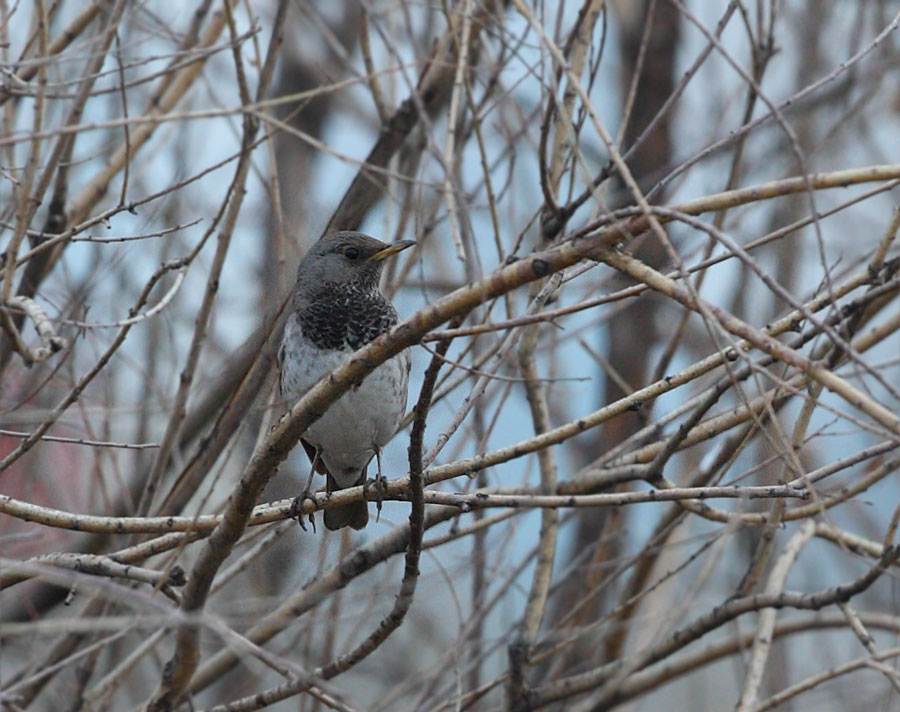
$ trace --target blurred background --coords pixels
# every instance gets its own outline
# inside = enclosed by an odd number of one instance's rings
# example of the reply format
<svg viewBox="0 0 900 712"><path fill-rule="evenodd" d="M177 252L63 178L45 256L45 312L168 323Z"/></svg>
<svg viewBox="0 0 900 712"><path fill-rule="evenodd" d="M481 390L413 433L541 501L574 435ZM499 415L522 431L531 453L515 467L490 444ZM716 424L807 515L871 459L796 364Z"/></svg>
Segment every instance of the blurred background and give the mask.
<svg viewBox="0 0 900 712"><path fill-rule="evenodd" d="M399 629L362 661L310 690L265 703L276 710L609 709L897 709L898 588L890 554L897 524L900 385L897 214L900 177L900 5L890 1L750 2L470 0L418 3L395 0L163 0L38 0L0 3L0 495L0 568L0 704L11 710L137 709L154 693L173 648L177 581L165 577L176 565L190 574L203 538L95 525L52 512L120 518L219 514L252 454L282 413L274 360L282 313L301 255L322 233L357 228L385 240L417 239L388 270L383 286L404 318L511 262L663 205L658 230L623 228L620 249L759 334L763 328L895 418L894 424L806 377L809 368L742 346L721 317L692 310L609 261L587 262L480 304L451 344L428 418L424 449L436 491L518 493L518 507L430 507L414 603ZM249 528L220 572L207 602L199 668L190 687L193 710L244 699L321 668L358 645L391 609L402 577L409 503L388 500L363 532L337 534L283 520ZM527 497L644 491L654 487L803 485L806 498L532 508ZM290 499L302 489L310 465L298 447L267 484L260 504ZM725 615L728 603L786 589L801 597L784 601L770 630L761 604ZM388 479L408 473L409 417L384 454ZM435 343L413 346L409 406L415 402ZM771 183L773 187L726 201L723 191ZM549 430L544 447L511 448ZM142 575L113 568L118 561L141 567Z"/></svg>

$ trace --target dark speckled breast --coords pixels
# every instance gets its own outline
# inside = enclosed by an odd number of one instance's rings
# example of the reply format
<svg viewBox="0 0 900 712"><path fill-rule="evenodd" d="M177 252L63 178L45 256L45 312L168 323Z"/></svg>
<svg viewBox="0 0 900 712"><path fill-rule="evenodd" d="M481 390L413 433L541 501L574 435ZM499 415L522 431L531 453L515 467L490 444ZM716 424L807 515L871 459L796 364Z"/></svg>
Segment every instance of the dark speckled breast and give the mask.
<svg viewBox="0 0 900 712"><path fill-rule="evenodd" d="M299 320L304 336L319 348L338 350L356 350L390 329L398 322L397 312L379 290L362 290L358 285L326 283L313 296L307 307L299 312Z"/></svg>

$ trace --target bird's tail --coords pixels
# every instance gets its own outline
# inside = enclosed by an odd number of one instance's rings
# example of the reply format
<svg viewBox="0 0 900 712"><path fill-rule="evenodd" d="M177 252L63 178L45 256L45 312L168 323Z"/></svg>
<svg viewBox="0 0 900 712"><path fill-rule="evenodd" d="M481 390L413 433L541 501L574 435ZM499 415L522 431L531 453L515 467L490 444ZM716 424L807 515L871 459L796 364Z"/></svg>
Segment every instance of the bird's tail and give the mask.
<svg viewBox="0 0 900 712"><path fill-rule="evenodd" d="M336 507L329 508L324 510L324 522L327 529L335 531L348 526L356 530L365 529L369 518L367 501L363 500ZM341 489L329 472L327 476L327 491L332 492ZM365 467L357 484L363 484L365 480Z"/></svg>
<svg viewBox="0 0 900 712"><path fill-rule="evenodd" d="M356 530L361 530L365 528L369 519L367 501L360 501L337 507L329 508L324 511L324 522L327 529L335 531L348 526Z"/></svg>

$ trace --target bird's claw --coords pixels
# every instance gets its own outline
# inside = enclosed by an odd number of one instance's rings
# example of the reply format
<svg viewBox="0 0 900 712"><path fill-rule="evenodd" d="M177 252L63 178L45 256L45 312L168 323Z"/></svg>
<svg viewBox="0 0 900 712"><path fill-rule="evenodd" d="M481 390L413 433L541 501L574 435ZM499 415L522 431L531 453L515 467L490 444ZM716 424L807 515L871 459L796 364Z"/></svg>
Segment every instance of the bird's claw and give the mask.
<svg viewBox="0 0 900 712"><path fill-rule="evenodd" d="M388 480L384 475L379 473L375 478L367 479L363 486L365 495L368 500L368 492L371 487L375 492L374 500L376 503L376 524L380 519L380 515L384 498L387 491L387 486Z"/></svg>
<svg viewBox="0 0 900 712"><path fill-rule="evenodd" d="M290 506L289 515L291 519L296 519L301 529L306 533L307 529L303 519L303 502L308 499L312 501L315 505L316 501L308 489L293 499ZM308 514L309 520L313 533L316 533L314 514L315 509Z"/></svg>

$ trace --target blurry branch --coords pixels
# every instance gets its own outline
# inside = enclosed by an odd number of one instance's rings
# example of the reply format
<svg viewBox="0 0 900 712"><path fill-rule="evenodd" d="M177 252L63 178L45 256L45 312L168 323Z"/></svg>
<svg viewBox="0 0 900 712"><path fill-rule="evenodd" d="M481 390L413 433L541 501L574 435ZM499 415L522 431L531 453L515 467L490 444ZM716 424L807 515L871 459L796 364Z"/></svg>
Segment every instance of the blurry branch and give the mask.
<svg viewBox="0 0 900 712"><path fill-rule="evenodd" d="M424 337L425 342L439 340L445 336L450 337L466 336L492 332L540 322L553 322L559 317L607 304L639 296L651 288L642 282L608 294L578 302L572 305L498 322L490 322L448 330L432 332ZM749 252L798 230L812 222L813 218L804 218L752 241L743 246L743 250ZM900 182L890 181L882 186L843 203L831 209L823 211L818 215L819 219L836 213L853 204L871 197L876 194L896 187ZM686 267L688 274L702 273L709 267L739 257L731 252L725 252L714 257L709 257L696 264ZM686 215L673 209L651 206L651 212L657 215L670 217L678 221L680 215ZM622 217L639 214L639 210L632 208L620 209L613 214ZM879 247L879 253L887 253L889 231ZM679 279L683 276L679 269L666 274L668 278ZM899 209L894 218L900 214Z"/></svg>
<svg viewBox="0 0 900 712"><path fill-rule="evenodd" d="M570 70L562 100L557 101L554 86L541 128L540 179L544 194L542 234L545 238L542 247L547 245L546 239L562 227L557 224L559 188L566 167L573 153L578 152L578 139L573 114L577 91L572 78L582 75L587 60L596 21L606 0L586 0L581 8L567 46ZM526 668L532 656L535 641L545 616L557 547L559 524L556 509L549 508L542 511L537 556L527 600L516 631L507 647L509 674L507 693L507 705L510 710L528 710ZM547 397L547 385L541 382L535 354L538 338L538 324L526 325L517 353L518 366L525 379L525 391L535 435L539 436L552 429ZM556 490L558 474L555 449L543 448L537 452L542 496L550 495ZM562 283L562 272L556 272L539 291L537 283L532 285L531 294L536 312L556 295ZM556 120L549 165L545 165L544 147L552 115ZM565 63L561 61L556 71L561 71Z"/></svg>
<svg viewBox="0 0 900 712"><path fill-rule="evenodd" d="M366 80L369 86L379 119L383 125L389 121L390 115L387 101L383 93L372 56L370 41L370 30L368 18L368 9L364 7L360 18L360 47L366 73Z"/></svg>
<svg viewBox="0 0 900 712"><path fill-rule="evenodd" d="M158 443L131 443L108 441L96 441L83 438L43 435L40 439L44 441L67 443L95 447L133 449L139 450L150 449L158 447ZM32 436L32 433L21 432L4 429L0 429L0 435L10 437L26 439Z"/></svg>
<svg viewBox="0 0 900 712"><path fill-rule="evenodd" d="M744 712L756 702L772 641L772 636L776 621L776 609L767 607L760 612L753 646L747 668L744 685L740 699L735 712ZM782 592L788 574L803 548L813 537L815 530L815 522L807 521L791 537L772 569L765 587L765 594L774 596Z"/></svg>
<svg viewBox="0 0 900 712"><path fill-rule="evenodd" d="M323 233L358 228L365 216L384 194L384 189L372 168L385 169L393 156L402 148L423 114L433 118L449 98L458 60L471 67L480 46L480 33L492 16L500 13L501 0L491 0L482 6L477 6L468 22L471 26L471 40L468 56L457 57L458 47L453 26L435 42L431 54L422 70L414 94L404 100L387 122L383 123L380 136L367 156L363 165L348 188Z"/></svg>
<svg viewBox="0 0 900 712"><path fill-rule="evenodd" d="M709 43L714 44L719 55L724 58L731 68L741 76L743 82L758 100L764 103L769 110L769 115L774 119L785 136L796 161L797 168L804 177L809 174L807 157L800 145L797 133L792 124L786 120L782 108L775 103L761 87L758 79L760 67L759 54L755 51L755 71L747 71L722 42L720 38L709 31L701 21L678 0L670 0L682 16L702 33ZM816 204L815 195L812 188L808 186L807 198L814 213ZM815 226L817 240L822 241L820 225L816 221ZM770 45L774 26L770 26ZM760 33L765 33L761 26ZM900 13L896 16L900 20Z"/></svg>
<svg viewBox="0 0 900 712"><path fill-rule="evenodd" d="M182 286L189 265L188 258L184 259L181 267L176 270L173 284L154 306L142 313L114 322L85 322L74 320L65 320L66 323L82 328L120 328L127 325L131 326L159 314L174 298Z"/></svg>
<svg viewBox="0 0 900 712"><path fill-rule="evenodd" d="M821 497L809 504L789 509L779 518L784 522L800 520L820 513L839 504L844 503L886 477L900 467L900 458L892 458L870 471L858 481L845 488L838 494L826 497ZM744 524L753 525L765 525L769 520L768 514L762 513L752 513L734 514L720 510L716 510L706 505L693 506L689 502L684 505L694 513L713 521L726 522L734 522L739 521Z"/></svg>
<svg viewBox="0 0 900 712"><path fill-rule="evenodd" d="M705 309L728 331L748 341L761 350L772 355L802 371L811 378L842 397L850 404L864 412L890 432L900 434L900 417L854 387L848 382L822 366L812 362L807 357L779 342L719 307L704 300L698 300L689 294L688 290L632 257L625 254L606 250L599 257L612 266L649 285L693 310Z"/></svg>
<svg viewBox="0 0 900 712"><path fill-rule="evenodd" d="M3 268L3 280L0 286L0 306L9 306L15 277L16 256L28 226L39 204L31 195L37 170L40 142L33 134L22 180L13 185L16 219L15 228L0 263ZM20 354L27 365L33 364L34 358L21 339L19 331L24 320L22 313L12 317L5 307L0 312L0 327L8 339L2 344L1 359L4 354L11 355L13 349ZM46 50L48 23L45 4L39 1L36 6L39 53ZM43 92L38 92L34 104L32 134L40 131L44 119L45 99ZM38 67L38 81L41 86L46 83L46 68L43 64ZM46 169L39 180L38 192L46 189L46 180L51 171Z"/></svg>
<svg viewBox="0 0 900 712"><path fill-rule="evenodd" d="M82 376L75 387L59 403L32 434L0 461L0 472L5 470L33 447L57 420L78 398L87 386L106 365L122 344L132 327L131 323L126 323L120 330L116 337L88 372ZM155 285L169 272L183 267L182 260L175 259L165 263L158 268L145 285L131 313L137 312L146 302Z"/></svg>
<svg viewBox="0 0 900 712"><path fill-rule="evenodd" d="M666 665L635 674L622 685L620 692L623 698L632 699L712 663L738 653L746 651L752 644L755 636L755 631L735 635L722 641L708 644L704 649L684 655L678 658L668 660ZM845 620L843 616L832 614L816 614L777 621L772 634L773 640L781 640L790 636L815 630L845 629ZM862 618L868 626L893 632L897 630L898 623L891 616L875 613L863 613ZM755 712L760 708L753 708Z"/></svg>
<svg viewBox="0 0 900 712"><path fill-rule="evenodd" d="M566 166L571 157L572 152L578 148L578 139L573 115L577 92L571 77L581 77L591 48L591 42L597 19L606 5L606 0L586 0L580 9L578 17L569 36L565 51L571 73L567 78L566 85L561 101L553 94L548 104L548 113L542 126L542 137L549 131L551 118L556 119L553 123L555 129L549 164L541 173L545 204L543 208L546 215L545 220L558 210L557 206L559 190ZM557 81L565 65L558 65L556 69Z"/></svg>
<svg viewBox="0 0 900 712"><path fill-rule="evenodd" d="M41 346L36 348L30 348L22 341L17 329L12 332L13 347L22 357L27 366L44 360L67 347L67 341L64 337L58 336L46 313L34 300L24 296L15 296L8 299L5 305L10 309L23 312L32 320L41 341Z"/></svg>
<svg viewBox="0 0 900 712"><path fill-rule="evenodd" d="M873 275L877 275L881 270L884 265L885 259L891 246L895 241L900 230L900 206L895 206L888 226L883 236L869 262L869 270Z"/></svg>
<svg viewBox="0 0 900 712"><path fill-rule="evenodd" d="M846 61L842 61L835 69L775 106L779 112L801 105L803 100L814 94L820 89L834 82L840 75L853 69L869 54L875 51L900 25L900 13L897 13L881 32ZM729 132L727 136L710 144L690 158L683 161L667 175L661 179L647 195L651 198L659 193L679 176L701 161L773 119L775 114L767 112L738 128Z"/></svg>
<svg viewBox="0 0 900 712"><path fill-rule="evenodd" d="M135 213L137 208L152 202L164 196L183 188L239 158L241 152L238 152L208 167L194 175L173 184L160 191L145 196L139 199L134 199L125 204L120 204L100 212L78 224L73 225L61 233L51 233L44 231L30 231L26 234L37 239L35 246L18 260L17 266L21 266L38 255L61 243L78 241L76 235L98 225L108 225L111 218L118 214L125 212ZM90 236L79 241L89 241L93 240ZM158 234L166 234L165 230Z"/></svg>
<svg viewBox="0 0 900 712"><path fill-rule="evenodd" d="M897 675L892 667L885 665L884 661L900 656L900 648L894 647L878 653L835 666L818 674L812 676L773 695L751 708L748 712L763 712L780 706L800 694L826 682L832 681L851 672L868 667L884 672L892 676Z"/></svg>
<svg viewBox="0 0 900 712"><path fill-rule="evenodd" d="M105 193L111 180L146 142L152 137L157 125L150 123L138 127L130 134L127 149L125 143L119 146L108 161L106 166L73 197L66 207L66 212L70 222L81 222ZM205 65L204 58L200 58L175 74L166 76L155 94L151 97L142 116L151 116L163 115L172 110L188 91L199 76ZM197 48L202 49L213 45L226 25L226 12L222 10L215 10L202 35L197 41ZM230 7L234 0L228 0Z"/></svg>
<svg viewBox="0 0 900 712"><path fill-rule="evenodd" d="M145 57L128 62L123 55L121 63L117 60L116 67L95 72L97 80L116 76L118 80L115 85L96 87L91 93L92 98L107 94L122 94L123 89L127 91L151 82L162 77L170 77L175 71L184 67L200 58L206 58L231 48L231 43L219 43L201 49L192 46L196 39L196 32L184 32L185 41L180 48L168 53L166 57L172 59L167 66L132 79L122 78L123 72L157 62L164 57ZM134 121L141 122L158 122L158 118L124 116L119 119L111 119L107 122L92 122L61 127L55 131L51 130L41 132L40 138L69 133L119 126L126 127ZM64 89L81 81L74 79L63 79L55 82L48 81L45 86L45 97L55 99L73 98L73 94ZM196 18L202 19L208 11L211 0L201 0L201 5L194 13L194 29L200 26ZM36 93L27 88L11 91L16 98L32 96ZM241 42L256 35L259 28L252 28L238 36ZM6 145L22 140L21 135L17 133L3 138ZM122 54L121 42L117 55ZM234 113L240 113L240 109L234 109Z"/></svg>
<svg viewBox="0 0 900 712"><path fill-rule="evenodd" d="M465 84L465 76L471 61L475 55L471 52L472 30L471 0L460 0L458 13L445 13L452 32L455 45L455 64L447 116L447 124L442 160L444 177L442 192L447 211L447 220L451 238L456 248L456 256L466 267L467 278L474 276L478 270L476 266L480 261L474 246L469 216L459 210L460 181L459 176L460 162L457 151L463 144L457 140L462 95Z"/></svg>
<svg viewBox="0 0 900 712"><path fill-rule="evenodd" d="M46 67L52 57L59 54L81 35L91 22L102 10L104 3L97 0L91 0L89 5L82 10L49 44L39 58L27 64L16 74L10 75L6 79L10 84L24 86L35 76L42 67ZM15 94L16 88L0 88L0 107Z"/></svg>
<svg viewBox="0 0 900 712"><path fill-rule="evenodd" d="M245 186L251 163L253 139L259 128L259 121L247 113L243 121L242 150L225 216L208 282L201 316L197 320L197 326L177 398L181 402L167 428L165 442L167 447L171 447L183 419L191 372L198 356L205 332L205 324L219 287L219 274L238 218L245 193ZM160 684L147 706L148 710L169 710L189 682L197 665L199 654L199 629L195 626L183 625L178 628L174 653L164 669ZM203 554L209 554L211 547L206 546L191 573L179 608L188 614L202 611L213 577L204 575L209 568L214 572L230 551L230 546L214 553L211 557L217 563L204 565ZM287 0L280 0L264 64L260 72L257 98L266 95L271 81L277 56L283 40L283 24L287 9ZM140 505L143 514L152 507L153 492L166 464L166 458L161 449L151 469L148 484L149 496L143 497ZM241 100L249 103L250 96L239 48L235 46L233 50ZM224 11L233 38L236 34L231 8L226 2ZM217 538L214 530L211 541Z"/></svg>
<svg viewBox="0 0 900 712"><path fill-rule="evenodd" d="M681 80L674 87L639 134L631 140L622 155L623 160L628 161L633 160L641 150L647 151L648 140L654 133L659 131L664 121L671 116L673 109L687 88L689 83L708 59L714 47L713 42L707 42L703 49L682 76ZM647 44L653 31L653 13L649 11L645 23L645 29L640 46L640 55L635 63L634 75L625 100L621 125L615 144L617 150L621 150L624 141L633 124L631 115L638 92L638 88L643 75L640 70L647 48ZM601 184L613 175L614 163L610 160L594 177L579 196L571 200L559 210L560 219L566 221L592 196ZM717 24L714 36L720 38L737 6L737 3L729 3ZM657 2L651 2L649 7L654 8ZM663 99L660 95L654 99Z"/></svg>
<svg viewBox="0 0 900 712"><path fill-rule="evenodd" d="M150 122L127 134L127 140L115 150L106 165L74 196L63 206L58 198L59 225L52 232L62 232L66 224L83 222L106 192L109 184L133 156L151 137L157 125ZM185 95L204 66L204 59L199 59L175 74L164 78L157 92L151 99L144 113L149 116L166 114ZM20 296L33 297L45 277L53 268L61 255L66 243L62 242L28 262L18 290ZM217 10L199 43L199 47L209 47L216 41L225 24L225 13ZM82 85L81 99L73 106L70 116L73 123L77 123L84 102L92 82L90 73ZM64 149L70 153L75 137L58 136L56 153L58 161ZM0 370L7 364L10 354L10 344L4 342L0 348ZM65 170L60 175L61 182L57 190L57 198L62 197L65 181ZM7 258L15 265L16 251L11 249L7 251ZM123 12L126 2L119 2L117 8L119 13ZM114 30L110 28L107 35L109 42L115 35ZM44 173L49 183L52 163ZM42 192L35 196L35 205L41 201ZM97 52L97 61L102 61L104 52Z"/></svg>
<svg viewBox="0 0 900 712"><path fill-rule="evenodd" d="M789 591L751 595L729 600L674 632L664 640L650 646L624 661L612 662L585 673L566 677L530 692L528 702L536 707L569 698L581 692L595 690L591 710L609 709L614 703L623 701L618 674L623 666L638 670L665 658L727 622L745 613L770 608L794 608L804 610L816 610L848 600L869 588L884 572L900 558L900 551L892 547L886 549L877 563L858 579L816 592L807 594Z"/></svg>
<svg viewBox="0 0 900 712"><path fill-rule="evenodd" d="M752 72L754 86L747 86L746 97L741 123L746 124L751 120L758 100L758 95L754 88L761 83L766 68L775 51L773 34L774 23L768 29L768 36L763 26L759 28L759 37L754 39L752 31L748 30L753 50L753 65ZM655 378L660 377L667 369L686 333L691 315L691 311L685 310L653 372ZM739 184L739 178L744 167L744 151L747 139L746 135L740 138L734 148L728 176L723 189L728 190L734 189ZM715 41L719 40L732 11L737 8L737 4L731 3L716 28ZM724 210L717 212L712 223L716 231L722 231L728 212ZM694 292L700 292L708 272L702 269L695 279ZM706 262L712 255L716 242L711 238L704 249L702 262ZM813 223L818 225L822 217L818 212L810 217ZM714 41L707 41L706 50L711 51L714 45ZM680 86L686 86L686 76ZM673 92L672 100L677 92Z"/></svg>
<svg viewBox="0 0 900 712"><path fill-rule="evenodd" d="M173 514L181 512L245 419L275 366L274 349L270 340L276 334L279 314L278 312L229 357L227 366L187 414L182 425L177 449L184 449L193 441L192 449L163 500L153 511L158 514L166 513ZM212 420L202 437L200 431Z"/></svg>
<svg viewBox="0 0 900 712"><path fill-rule="evenodd" d="M141 658L156 646L165 634L164 628L146 636L131 652L105 675L88 689L84 693L83 698L86 705L94 705L102 709L102 705L108 706L110 696L124 681L127 675L131 673Z"/></svg>
<svg viewBox="0 0 900 712"><path fill-rule="evenodd" d="M874 640L850 602L838 603L838 607L844 615L851 628L854 632L862 645L874 660L878 659L879 652L874 642ZM896 692L900 693L900 677L895 670L887 666L874 664L873 668L882 673L892 687Z"/></svg>
<svg viewBox="0 0 900 712"><path fill-rule="evenodd" d="M217 237L216 248L210 268L202 301L195 319L194 332L171 409L171 416L152 465L146 478L136 513L140 516L149 512L186 413L186 404L206 335L208 323L218 291L222 271L246 191L245 185L249 171L254 140L260 123L251 115L245 113L241 146L242 153L236 168L235 176L223 205L228 204ZM250 103L251 97L240 54L240 49L235 39L237 34L230 6L225 2L224 9L231 35L233 54L241 103ZM269 59L260 76L257 99L267 92L274 68L274 56L281 43L280 34L285 10L283 1L272 31L279 40L271 42ZM194 250L191 256L197 255L204 245L205 238ZM217 224L216 220L210 230Z"/></svg>
<svg viewBox="0 0 900 712"><path fill-rule="evenodd" d="M43 139L76 135L81 133L102 131L119 128L124 129L146 125L178 124L202 119L223 118L251 113L264 113L274 107L305 102L328 95L335 94L364 82L364 78L351 78L332 82L306 90L222 108L188 110L170 111L163 113L138 115L66 125L41 131L36 134L30 132L16 132L0 137L0 148L28 142L35 138ZM251 31L239 35L234 42L195 50L196 56L183 62L184 66L192 65L207 58L212 49L218 52L232 47L254 37L257 32ZM172 75L170 67L162 77L171 80ZM319 144L327 148L326 143Z"/></svg>
<svg viewBox="0 0 900 712"><path fill-rule="evenodd" d="M508 702L510 710L521 710L526 708L523 704L528 685L525 679L525 667L532 655L534 643L545 615L557 546L558 518L555 509L547 508L542 513L537 556L531 584L523 613L516 632L507 649L509 668ZM541 383L535 355L538 332L538 325L528 325L524 330L517 354L519 368L525 378L525 392L529 406L534 433L539 436L550 430L551 425L545 384ZM540 494L551 495L556 489L558 476L555 449L544 448L538 451L538 461L540 472ZM541 308L557 291L561 282L561 272L556 272L534 297L534 309Z"/></svg>
<svg viewBox="0 0 900 712"><path fill-rule="evenodd" d="M275 359L265 348L273 327L271 322L264 325L232 353L225 369L217 375L214 385L207 388L188 412L183 424L177 448L185 449L194 441L194 449L162 504L157 508L156 513L180 511L241 423L255 400L262 383L271 371ZM200 538L191 525L183 529L189 534L175 534L136 546L134 555L119 560L140 561L156 553L168 551ZM97 534L82 547L82 553L99 551L107 545L106 535L120 531L117 524L108 525L89 521L76 520L72 528L92 531ZM110 507L111 512L130 512L140 493L137 484L143 482L142 477L135 477L133 490L121 493L120 500ZM152 533L140 528L130 529L126 522L125 531L133 533ZM6 611L11 618L21 618L26 612ZM214 421L207 433L202 435L210 420ZM73 521L62 513L60 521ZM171 530L163 528L156 533ZM147 446L158 447L154 442ZM5 503L0 501L0 511Z"/></svg>
<svg viewBox="0 0 900 712"><path fill-rule="evenodd" d="M102 556L64 553L44 555L19 564L5 564L0 575L0 590L42 573L42 566L52 566L101 577L120 578L148 584L158 589L177 604L178 600L171 587L185 585L184 572L178 566L166 574L150 569L120 563L108 557Z"/></svg>
<svg viewBox="0 0 900 712"><path fill-rule="evenodd" d="M676 220L682 220L693 227L708 233L712 239L719 242L753 272L772 293L792 308L800 312L804 319L810 322L825 333L841 355L849 358L860 368L879 381L889 394L900 399L900 395L875 369L863 362L843 336L830 325L806 310L802 303L791 295L786 288L779 284L752 256L730 237L715 227L705 224L691 216L672 214L668 215ZM870 260L869 273L877 276L884 259L878 260L879 248ZM657 208L653 211L662 215L668 212L664 209ZM881 244L890 243L885 239ZM892 234L889 230L888 235Z"/></svg>
<svg viewBox="0 0 900 712"><path fill-rule="evenodd" d="M410 534L409 523L395 527L383 536L371 540L351 551L333 566L323 571L299 590L290 595L273 610L260 618L245 632L246 638L260 645L278 634L288 625L323 601L329 595L344 588L351 581L396 554L403 552L408 546ZM199 668L190 688L190 692L197 693L219 678L239 660L234 652L229 650L222 650L209 658ZM450 509L426 511L424 530L426 530L452 518L456 513Z"/></svg>
<svg viewBox="0 0 900 712"><path fill-rule="evenodd" d="M574 421L557 427L545 434L495 451L457 462L435 467L428 474L429 483L436 482L497 464L558 443L575 436L629 410L649 402L663 394L695 379L728 361L738 359L738 350L747 350L750 343L740 342L726 351L713 354L677 373L662 379ZM816 310L824 308L832 303L831 298L848 293L869 281L868 273L864 271L836 287L836 293L820 295L810 302L809 308ZM774 336L796 328L799 314L793 311L765 328L764 333ZM864 349L900 328L897 324L888 322L866 335L866 343L858 343L856 349ZM655 449L652 454L646 453L641 458L645 462L655 456ZM696 442L691 437L684 444ZM859 307L855 304L851 310Z"/></svg>
<svg viewBox="0 0 900 712"><path fill-rule="evenodd" d="M669 573L650 583L650 576L666 553L665 544L683 527L690 509L675 503L658 519L652 533L637 556L633 567L615 608L611 610L607 618L621 621L622 625L616 627L605 640L609 660L621 657L631 630L630 622L635 618L640 606L652 592L668 578ZM719 451L711 461L706 463L687 479L687 486L706 487L719 476L721 472L731 464L751 438L756 429L755 424L745 424L732 433L719 447Z"/></svg>
<svg viewBox="0 0 900 712"><path fill-rule="evenodd" d="M738 596L750 591L765 568L774 549L776 530L780 525L784 510L783 503L773 502L770 509L769 516L748 569L738 588ZM808 397L803 402L792 433L790 452L796 452L800 448L819 400L822 389L821 383L808 383ZM832 337L831 341L820 345L813 354L814 359L821 360L827 368L835 369L848 352L855 362L860 363L861 359L851 348L847 349L844 338ZM886 233L869 262L868 272L873 276L873 281L877 281L883 264L883 257L897 230L896 211ZM849 338L855 334L866 315L866 310L847 311L847 317L841 325L840 331L843 337ZM746 705L757 694L753 687L758 687L758 682L751 682L749 677L740 704ZM784 482L788 475L788 462L782 466L778 482ZM795 469L802 469L797 462L790 462ZM830 327L826 331L830 337L835 333ZM894 394L894 390L888 386L887 391ZM814 324L819 325L819 320L813 320ZM760 668L757 675L763 676ZM875 288L873 283L868 292Z"/></svg>

